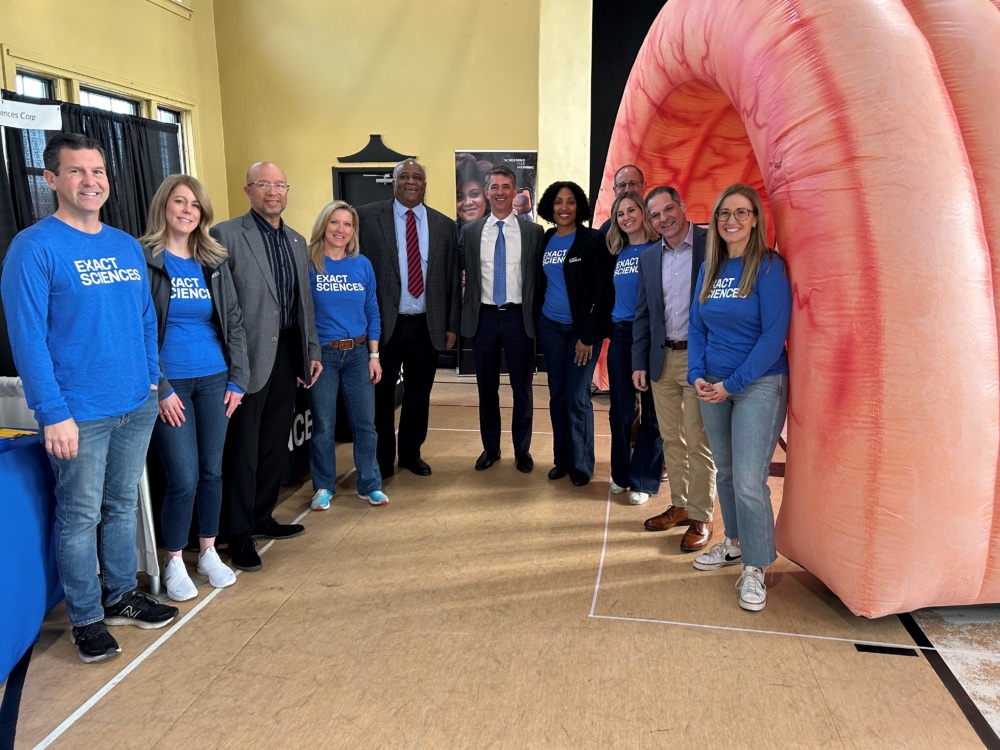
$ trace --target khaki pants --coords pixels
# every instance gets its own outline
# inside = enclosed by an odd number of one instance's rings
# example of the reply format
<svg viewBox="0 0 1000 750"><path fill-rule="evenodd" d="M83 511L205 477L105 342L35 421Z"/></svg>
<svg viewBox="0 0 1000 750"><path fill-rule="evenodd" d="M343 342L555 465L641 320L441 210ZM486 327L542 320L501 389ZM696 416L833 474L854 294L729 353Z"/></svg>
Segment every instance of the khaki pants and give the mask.
<svg viewBox="0 0 1000 750"><path fill-rule="evenodd" d="M672 505L681 508L687 508L690 519L707 522L712 521L716 488L716 470L702 421L699 404L694 387L687 382L688 361L686 350L666 350L663 370L658 380L649 382L663 444L664 461L668 474Z"/></svg>

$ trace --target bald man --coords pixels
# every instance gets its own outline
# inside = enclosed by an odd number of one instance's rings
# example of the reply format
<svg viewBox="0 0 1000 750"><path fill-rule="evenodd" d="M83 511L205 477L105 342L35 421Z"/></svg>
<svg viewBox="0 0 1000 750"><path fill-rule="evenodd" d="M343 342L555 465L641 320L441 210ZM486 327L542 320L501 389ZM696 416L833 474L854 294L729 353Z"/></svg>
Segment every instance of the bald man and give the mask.
<svg viewBox="0 0 1000 750"><path fill-rule="evenodd" d="M262 568L254 539L289 539L305 532L300 524L280 524L272 517L288 452L287 443L294 413L296 382L310 387L322 369L308 274L307 240L284 223L281 216L287 204L289 186L283 171L274 163L258 162L248 168L244 190L251 204L249 213L214 226L210 233L229 251L228 260L243 316L251 375L246 395L230 420L224 455L224 513L228 522L229 552L233 566L248 572Z"/></svg>

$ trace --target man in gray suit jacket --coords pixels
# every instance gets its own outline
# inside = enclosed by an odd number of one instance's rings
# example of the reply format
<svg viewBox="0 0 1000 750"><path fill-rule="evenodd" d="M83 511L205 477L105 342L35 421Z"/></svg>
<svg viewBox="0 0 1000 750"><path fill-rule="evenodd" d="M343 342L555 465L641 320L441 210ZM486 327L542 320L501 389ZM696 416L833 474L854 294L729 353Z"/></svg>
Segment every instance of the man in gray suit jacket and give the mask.
<svg viewBox="0 0 1000 750"><path fill-rule="evenodd" d="M633 383L639 391L651 389L664 448L664 459L670 483L671 505L661 514L645 521L645 529L653 531L663 531L678 525L689 526L681 541L681 551L691 552L703 549L711 538L716 471L703 425L695 389L687 381L687 334L690 305L696 292L696 281L705 256L706 230L687 221L685 205L675 188L663 186L652 190L645 200L652 222L662 236L662 242L639 255L639 285L632 348Z"/></svg>
<svg viewBox="0 0 1000 750"><path fill-rule="evenodd" d="M487 196L491 206L491 214L465 227L460 254L466 276L461 328L462 335L473 338L473 354L477 377L481 437L484 449L475 464L476 471L488 469L499 459L501 426L499 400L501 352L505 353L513 396L512 431L516 468L525 474L534 469L530 449L532 427L535 318L538 287L536 276L543 232L541 226L517 219L513 212L513 199L517 193L514 173L508 167L495 167L487 173Z"/></svg>
<svg viewBox="0 0 1000 750"><path fill-rule="evenodd" d="M242 570L259 570L262 566L253 538L286 539L305 533L300 524L279 525L272 516L288 452L287 443L294 413L296 380L310 387L322 369L308 274L306 239L283 223L281 215L287 204L288 184L280 167L263 161L249 167L244 188L252 206L249 213L214 226L210 233L228 250L228 261L243 315L250 370L248 391L230 421L224 455L224 511L228 522L229 552L233 565Z"/></svg>
<svg viewBox="0 0 1000 750"><path fill-rule="evenodd" d="M425 169L417 161L408 159L396 165L393 174L394 199L358 207L360 252L368 258L374 267L382 333L380 351L383 378L375 387L375 425L378 436L377 459L383 479L393 476L397 445L395 426L395 389L400 370L404 372L404 394L400 412L398 439L398 466L421 476L431 475L431 467L421 458L421 448L427 437L430 396L437 368L438 350L455 346L459 326L461 290L455 222L423 203L426 186Z"/></svg>

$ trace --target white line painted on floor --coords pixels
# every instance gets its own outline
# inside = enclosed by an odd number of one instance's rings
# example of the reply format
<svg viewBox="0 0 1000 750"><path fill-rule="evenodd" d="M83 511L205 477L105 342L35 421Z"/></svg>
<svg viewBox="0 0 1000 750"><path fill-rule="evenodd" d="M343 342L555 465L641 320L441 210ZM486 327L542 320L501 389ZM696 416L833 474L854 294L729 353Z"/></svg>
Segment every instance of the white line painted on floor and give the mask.
<svg viewBox="0 0 1000 750"><path fill-rule="evenodd" d="M46 748L70 728L116 686L122 681L214 599L224 589L215 589L150 645L122 670L117 674L47 736L35 746L36 750ZM297 523L312 511L307 509L292 521ZM259 550L262 556L275 541L271 540ZM234 574L238 576L244 571L236 570Z"/></svg>
<svg viewBox="0 0 1000 750"><path fill-rule="evenodd" d="M609 487L602 548L591 608L588 617L594 619L644 623L685 627L712 630L793 637L814 640L837 642L895 648L935 651L942 653L948 652L956 654L972 654L980 656L997 656L991 652L979 650L951 649L936 647L921 647L914 644L902 644L827 636L726 626L687 622L662 620L650 618L616 616L595 614L601 579L607 550L612 498Z"/></svg>

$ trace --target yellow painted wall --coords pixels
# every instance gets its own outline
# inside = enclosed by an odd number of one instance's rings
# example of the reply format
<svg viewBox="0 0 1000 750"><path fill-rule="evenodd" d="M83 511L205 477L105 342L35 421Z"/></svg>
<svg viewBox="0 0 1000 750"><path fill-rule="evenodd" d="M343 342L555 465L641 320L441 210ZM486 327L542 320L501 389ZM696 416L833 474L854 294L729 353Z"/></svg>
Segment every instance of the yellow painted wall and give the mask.
<svg viewBox="0 0 1000 750"><path fill-rule="evenodd" d="M0 0L0 41L16 55L108 81L109 87L117 84L168 95L195 103L193 172L206 184L218 215L227 216L229 211L215 31L214 9L211 0L187 0L193 11L190 21L145 0ZM5 87L15 88L9 55L4 61Z"/></svg>
<svg viewBox="0 0 1000 750"><path fill-rule="evenodd" d="M246 167L255 160L277 161L293 186L285 216L291 226L308 235L318 210L332 198L332 169L339 157L361 150L371 133L381 133L387 146L399 152L416 154L428 171L427 204L454 216L454 149L538 149L539 0L480 2L469 0L215 0L215 11L231 210L234 216L248 207L241 188Z"/></svg>
<svg viewBox="0 0 1000 750"><path fill-rule="evenodd" d="M540 32L538 81L539 93L538 136L538 180L539 192L556 180L572 180L588 191L590 177L591 51L592 0L540 0Z"/></svg>

